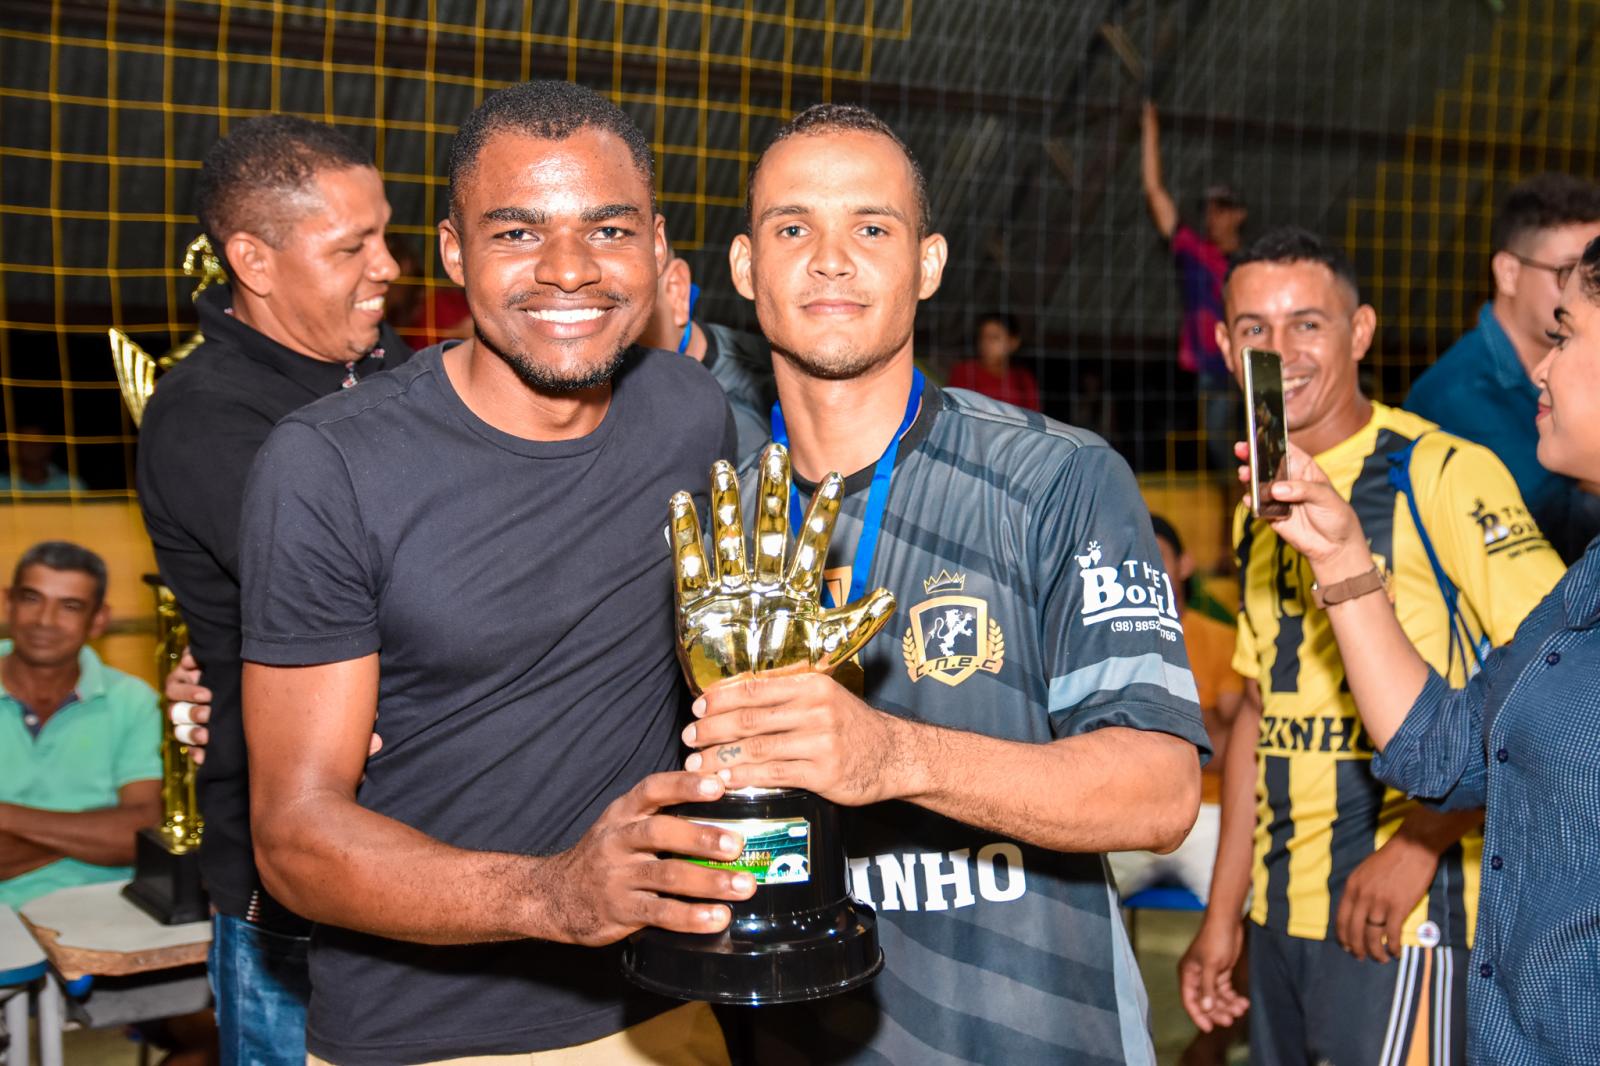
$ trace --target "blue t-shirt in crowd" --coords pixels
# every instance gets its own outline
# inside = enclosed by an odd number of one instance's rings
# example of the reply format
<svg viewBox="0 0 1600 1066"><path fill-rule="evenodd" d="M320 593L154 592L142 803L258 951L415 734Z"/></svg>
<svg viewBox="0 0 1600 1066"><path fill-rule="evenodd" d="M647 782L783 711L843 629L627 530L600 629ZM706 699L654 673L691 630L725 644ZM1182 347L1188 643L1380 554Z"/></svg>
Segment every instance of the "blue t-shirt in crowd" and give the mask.
<svg viewBox="0 0 1600 1066"><path fill-rule="evenodd" d="M1371 765L1375 775L1392 786L1452 809L1486 809L1477 929L1468 983L1468 1060L1493 1065L1600 1062L1600 729L1600 559L1600 546L1592 547L1520 625L1512 642L1494 650L1464 689L1452 690L1434 673L1403 723Z"/></svg>
<svg viewBox="0 0 1600 1066"><path fill-rule="evenodd" d="M522 439L485 424L458 395L435 346L396 370L303 408L280 421L261 451L247 491L241 533L243 659L289 667L379 656L378 722L383 741L357 794L361 805L459 848L546 855L572 847L609 803L650 773L679 768L687 697L675 652L672 557L665 532L670 494L685 488L705 496L711 464L735 452L733 420L717 383L695 360L634 348L614 380L609 410L596 430L578 439L550 442ZM524 1053L581 1044L619 1031L671 1005L626 987L616 951L529 940L473 945L422 945L318 925L310 949L309 1052L345 1066L360 1066Z"/></svg>
<svg viewBox="0 0 1600 1066"><path fill-rule="evenodd" d="M1507 467L1536 522L1565 561L1572 563L1600 530L1600 499L1582 490L1573 480L1545 469L1537 460L1538 431L1535 420L1540 392L1527 373L1512 342L1493 313L1492 304L1486 303L1480 311L1477 328L1463 335L1439 360L1415 381L1403 406L1451 433L1488 447Z"/></svg>

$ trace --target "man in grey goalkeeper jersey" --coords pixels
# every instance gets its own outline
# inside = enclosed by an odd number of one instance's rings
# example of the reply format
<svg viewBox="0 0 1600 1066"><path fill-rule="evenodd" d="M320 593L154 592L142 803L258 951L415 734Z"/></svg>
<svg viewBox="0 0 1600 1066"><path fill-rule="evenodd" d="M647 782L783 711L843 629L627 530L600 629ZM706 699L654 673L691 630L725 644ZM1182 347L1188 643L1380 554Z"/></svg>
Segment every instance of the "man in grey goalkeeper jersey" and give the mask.
<svg viewBox="0 0 1600 1066"><path fill-rule="evenodd" d="M925 386L918 401L911 340L917 303L936 292L947 253L943 237L930 233L922 173L893 131L863 108L822 104L796 116L765 151L750 175L750 229L730 249L732 275L771 342L783 419L802 496L830 469L851 475L828 565L834 601L845 601L856 568L898 597L897 619L864 653L865 700L821 674L751 680L708 691L686 731L690 768L717 767L730 786L804 786L843 804L854 893L877 907L887 967L863 992L814 1003L754 1012L753 1059L762 1063L1154 1063L1143 991L1102 855L1108 851L1175 848L1196 818L1204 734L1171 586L1134 480L1124 462L1095 436L974 394ZM874 469L893 470L878 537L870 536Z"/></svg>

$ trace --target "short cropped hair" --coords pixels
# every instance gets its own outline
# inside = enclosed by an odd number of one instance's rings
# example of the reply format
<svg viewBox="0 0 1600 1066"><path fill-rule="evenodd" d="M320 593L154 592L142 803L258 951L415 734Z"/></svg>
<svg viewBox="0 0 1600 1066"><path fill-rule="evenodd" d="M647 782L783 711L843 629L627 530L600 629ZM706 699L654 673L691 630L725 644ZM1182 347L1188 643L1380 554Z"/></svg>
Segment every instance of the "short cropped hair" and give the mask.
<svg viewBox="0 0 1600 1066"><path fill-rule="evenodd" d="M1493 251L1508 251L1536 232L1567 225L1600 222L1600 185L1572 175L1552 172L1539 175L1517 184L1508 192L1497 210L1492 229Z"/></svg>
<svg viewBox="0 0 1600 1066"><path fill-rule="evenodd" d="M753 227L753 189L757 175L766 155L778 144L792 137L837 132L862 132L880 135L894 143L904 155L912 171L918 216L917 231L919 239L933 231L925 176L920 164L908 146L887 122L865 107L849 104L819 103L811 106L796 114L778 130L762 150L749 172L746 189L746 228L748 233Z"/></svg>
<svg viewBox="0 0 1600 1066"><path fill-rule="evenodd" d="M320 172L374 166L371 154L348 135L328 125L295 116L276 114L243 120L207 151L201 166L195 193L196 212L217 253L225 257L225 241L234 234L244 232L260 237L273 247L280 247L298 217L284 209L284 203L305 192Z"/></svg>
<svg viewBox="0 0 1600 1066"><path fill-rule="evenodd" d="M24 552L15 566L11 582L13 589L21 584L24 572L31 567L42 566L57 571L86 573L93 579L95 588L95 607L104 602L107 585L107 570L104 560L96 553L75 543L64 541L47 541L35 545Z"/></svg>
<svg viewBox="0 0 1600 1066"><path fill-rule="evenodd" d="M1156 514L1151 514L1151 521L1154 534L1158 539L1166 541L1173 550L1174 555L1182 557L1184 551L1184 546L1180 535L1175 527L1163 516Z"/></svg>
<svg viewBox="0 0 1600 1066"><path fill-rule="evenodd" d="M594 90L567 81L537 80L510 86L488 95L459 127L448 156L449 203L452 217L460 221L463 189L472 176L486 142L496 133L507 131L542 139L561 141L586 128L612 133L626 144L637 170L651 190L651 208L655 209L653 154L648 139L634 121L612 101Z"/></svg>
<svg viewBox="0 0 1600 1066"><path fill-rule="evenodd" d="M1361 299L1359 280L1353 266L1336 244L1298 226L1280 226L1262 234L1253 242L1239 251L1230 261L1225 281L1230 280L1236 271L1245 265L1261 262L1287 265L1300 262L1312 262L1322 264L1339 280L1349 286L1359 306Z"/></svg>
<svg viewBox="0 0 1600 1066"><path fill-rule="evenodd" d="M978 317L975 324L975 332L980 332L984 326L990 323L995 323L999 325L1005 330L1007 335L1013 338L1021 338L1021 327L1020 322L1016 315L1008 312L991 311L983 314Z"/></svg>

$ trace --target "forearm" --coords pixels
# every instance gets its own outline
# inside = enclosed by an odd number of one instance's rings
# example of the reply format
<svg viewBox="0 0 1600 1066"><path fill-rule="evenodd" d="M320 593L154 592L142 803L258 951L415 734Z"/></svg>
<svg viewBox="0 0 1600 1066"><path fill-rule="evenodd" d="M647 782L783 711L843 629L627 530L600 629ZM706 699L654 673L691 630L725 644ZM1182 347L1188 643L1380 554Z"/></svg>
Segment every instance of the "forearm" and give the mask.
<svg viewBox="0 0 1600 1066"><path fill-rule="evenodd" d="M1159 147L1159 134L1154 124L1147 122L1143 130L1141 170L1143 188L1152 219L1163 236L1170 236L1176 227L1177 217L1176 206L1164 184Z"/></svg>
<svg viewBox="0 0 1600 1066"><path fill-rule="evenodd" d="M314 921L400 940L439 944L471 943L526 938L560 939L547 882L558 874L560 859L468 850L447 845L397 821L361 807L348 796L331 791L284 803L257 803L253 820L256 858L265 886L280 903Z"/></svg>
<svg viewBox="0 0 1600 1066"><path fill-rule="evenodd" d="M1327 607L1327 613L1336 638L1349 687L1368 734L1381 751L1405 720L1427 681L1429 669L1403 631L1387 596L1378 591ZM1371 569L1371 556L1363 551L1359 559L1333 560L1318 569L1317 578L1324 587Z"/></svg>
<svg viewBox="0 0 1600 1066"><path fill-rule="evenodd" d="M1044 744L1011 741L896 719L891 793L948 817L1051 850L1081 852L1141 850L1169 851L1179 845L1193 825L1199 807L1199 759L1193 744L1168 734L1113 726Z"/></svg>
<svg viewBox="0 0 1600 1066"><path fill-rule="evenodd" d="M127 866L134 860L136 834L139 830L157 824L160 810L141 807L116 807L80 812L58 812L5 804L0 806L0 829L62 857L69 857L89 864L107 866Z"/></svg>
<svg viewBox="0 0 1600 1066"><path fill-rule="evenodd" d="M61 853L8 832L0 832L0 882L4 882L47 865L64 857Z"/></svg>
<svg viewBox="0 0 1600 1066"><path fill-rule="evenodd" d="M1424 849L1437 858L1469 832L1482 825L1484 818L1482 809L1453 812L1441 812L1425 806L1418 806L1405 817L1392 838Z"/></svg>
<svg viewBox="0 0 1600 1066"><path fill-rule="evenodd" d="M1219 838L1208 902L1208 915L1237 919L1242 913L1250 889L1253 860L1253 840L1256 812L1256 750L1261 711L1258 697L1246 696L1230 726L1223 771Z"/></svg>

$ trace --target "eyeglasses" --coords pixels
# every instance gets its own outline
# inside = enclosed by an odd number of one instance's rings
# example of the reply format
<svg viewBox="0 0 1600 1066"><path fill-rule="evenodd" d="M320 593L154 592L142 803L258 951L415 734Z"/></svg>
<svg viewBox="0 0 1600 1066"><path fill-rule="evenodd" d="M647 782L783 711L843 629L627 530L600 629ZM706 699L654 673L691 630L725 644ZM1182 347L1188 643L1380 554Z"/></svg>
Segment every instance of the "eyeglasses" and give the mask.
<svg viewBox="0 0 1600 1066"><path fill-rule="evenodd" d="M1520 263L1527 267L1550 272L1554 277L1558 288L1564 289L1573 272L1579 264L1579 260L1574 260L1559 264L1550 264L1516 253L1512 252L1513 257Z"/></svg>

